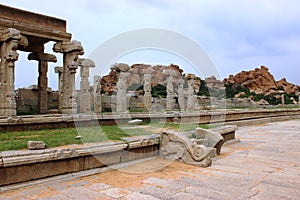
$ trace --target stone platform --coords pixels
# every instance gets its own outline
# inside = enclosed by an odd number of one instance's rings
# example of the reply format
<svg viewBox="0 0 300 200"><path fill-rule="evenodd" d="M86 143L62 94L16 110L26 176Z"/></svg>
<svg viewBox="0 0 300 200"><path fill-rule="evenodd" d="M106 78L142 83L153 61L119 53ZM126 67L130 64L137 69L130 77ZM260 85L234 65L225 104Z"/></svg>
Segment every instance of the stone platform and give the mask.
<svg viewBox="0 0 300 200"><path fill-rule="evenodd" d="M300 140L300 120L276 122L261 125L240 127L236 132L237 137L241 139L240 143L229 145L223 147L222 154L218 156L211 167L207 168L201 168L177 162L172 162L164 160L158 158L115 170L84 177L80 176L76 177L62 177L52 182L50 179L37 182L33 186L25 185L9 186L0 188L0 199L40 199L44 200L57 199L147 199L239 199L299 199L300 193L300 159L299 161L300 150L299 146Z"/></svg>
<svg viewBox="0 0 300 200"><path fill-rule="evenodd" d="M153 134L155 135L127 138L129 139L124 138L124 141L114 142L111 141L99 143L87 143L80 145L71 145L41 150L29 150L5 151L0 153L0 186L34 180L42 178L88 170L97 168L101 168L144 158L148 158L158 155L159 145L159 134Z"/></svg>
<svg viewBox="0 0 300 200"><path fill-rule="evenodd" d="M186 113L175 112L165 113L136 113L114 114L110 113L92 114L80 114L66 115L56 114L34 115L19 116L11 118L4 117L0 117L0 132L18 131L35 130L46 129L65 128L83 126L113 125L119 123L126 123L131 119L141 119L144 121L151 121L158 120L156 121L183 123L205 124L214 123L223 123L237 125L239 126L244 125L254 124L293 119L300 119L300 109L277 109L275 110L264 109L260 110L230 110L202 111Z"/></svg>

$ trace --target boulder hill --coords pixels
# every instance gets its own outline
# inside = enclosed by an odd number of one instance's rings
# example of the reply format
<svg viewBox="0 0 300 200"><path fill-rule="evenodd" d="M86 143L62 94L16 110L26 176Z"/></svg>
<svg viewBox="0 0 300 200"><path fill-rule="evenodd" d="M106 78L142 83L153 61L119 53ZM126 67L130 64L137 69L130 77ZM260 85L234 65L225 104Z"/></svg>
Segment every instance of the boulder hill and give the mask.
<svg viewBox="0 0 300 200"><path fill-rule="evenodd" d="M235 75L230 75L229 78L225 78L223 81L217 80L214 76L203 79L203 81L198 77L196 78L194 88L195 93L198 93L201 85L201 83L205 83L208 88L214 90L224 90L224 86L229 87L234 89L238 86L249 89L251 93L267 96L275 95L282 93L293 94L297 94L300 87L294 84L287 82L285 78L278 81L276 81L271 73L270 73L268 67L262 66L253 70L247 71L242 71ZM157 65L153 66L145 64L133 64L128 72L130 74L127 83L127 87L134 85L142 85L144 81L144 74L152 74L151 83L153 87L159 84L166 85L166 78L164 74L163 75L163 70L168 69L172 69L176 72L176 77L174 77L174 84L176 85L178 79L182 77L184 72L178 65L170 64L169 66ZM109 95L117 91L116 84L119 81L115 70L111 70L108 75L104 76L101 80L101 88L104 94Z"/></svg>
<svg viewBox="0 0 300 200"><path fill-rule="evenodd" d="M259 67L261 68L257 68L253 70L247 71L243 71L235 75L230 75L229 78L225 78L222 82L230 87L234 87L238 84L245 88L247 88L252 92L253 92L257 94L268 95L273 95L279 92L284 92L288 94L294 94L298 92L298 90L299 86L293 84L286 81L286 79L284 78L278 81L276 81L271 73L270 73L268 68L264 66Z"/></svg>

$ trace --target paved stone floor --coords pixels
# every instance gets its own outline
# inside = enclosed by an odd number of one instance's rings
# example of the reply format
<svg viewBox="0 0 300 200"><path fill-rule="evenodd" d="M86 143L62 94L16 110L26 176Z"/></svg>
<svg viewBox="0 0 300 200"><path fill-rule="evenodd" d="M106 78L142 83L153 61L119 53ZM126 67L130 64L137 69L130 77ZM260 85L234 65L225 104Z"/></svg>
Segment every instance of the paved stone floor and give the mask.
<svg viewBox="0 0 300 200"><path fill-rule="evenodd" d="M150 160L125 168L118 170L113 170L98 174L80 178L74 178L45 183L32 186L28 186L14 190L0 193L0 199L67 199L132 199L186 199L261 199L265 200L270 199L300 199L300 120L279 122L262 125L242 127L237 131L237 137L241 139L240 143L225 146L222 151L222 155L218 156L214 161L212 166L208 168L202 168L191 166L176 162L168 162L158 158Z"/></svg>

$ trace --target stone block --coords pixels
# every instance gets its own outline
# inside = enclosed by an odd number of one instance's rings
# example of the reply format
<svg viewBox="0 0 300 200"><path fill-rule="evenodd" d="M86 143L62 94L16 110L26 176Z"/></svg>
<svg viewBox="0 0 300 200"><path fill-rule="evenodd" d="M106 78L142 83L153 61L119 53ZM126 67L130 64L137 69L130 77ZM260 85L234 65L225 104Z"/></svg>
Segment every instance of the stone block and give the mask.
<svg viewBox="0 0 300 200"><path fill-rule="evenodd" d="M44 149L46 148L46 144L42 141L28 141L27 145L28 149L33 150L39 150Z"/></svg>
<svg viewBox="0 0 300 200"><path fill-rule="evenodd" d="M208 147L212 147L217 149L217 154L219 155L221 151L221 146L223 145L224 141L224 139L220 133L216 131L213 131L205 129L198 127L195 131L195 135L197 139L204 140L204 145Z"/></svg>
<svg viewBox="0 0 300 200"><path fill-rule="evenodd" d="M128 121L128 124L131 125L138 125L144 122L142 121L144 120L139 119L136 119Z"/></svg>

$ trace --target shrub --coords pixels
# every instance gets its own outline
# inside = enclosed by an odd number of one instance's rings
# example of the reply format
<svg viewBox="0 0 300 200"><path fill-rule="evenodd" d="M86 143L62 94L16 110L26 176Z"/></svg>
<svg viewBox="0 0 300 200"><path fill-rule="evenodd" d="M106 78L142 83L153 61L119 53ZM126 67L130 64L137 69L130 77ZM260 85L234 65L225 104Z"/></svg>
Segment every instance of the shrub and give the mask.
<svg viewBox="0 0 300 200"><path fill-rule="evenodd" d="M152 88L151 93L152 97L160 97L165 98L167 95L167 91L166 86L159 84L153 87Z"/></svg>

